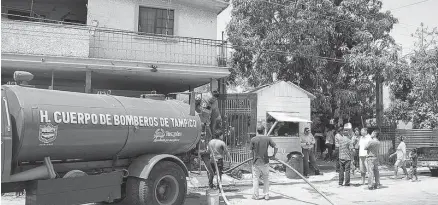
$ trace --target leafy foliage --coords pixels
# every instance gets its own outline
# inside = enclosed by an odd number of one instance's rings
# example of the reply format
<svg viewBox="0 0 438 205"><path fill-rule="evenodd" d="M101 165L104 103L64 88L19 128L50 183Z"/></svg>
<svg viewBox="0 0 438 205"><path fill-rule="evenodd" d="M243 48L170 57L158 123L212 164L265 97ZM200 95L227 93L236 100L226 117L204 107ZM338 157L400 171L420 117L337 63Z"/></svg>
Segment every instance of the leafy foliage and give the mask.
<svg viewBox="0 0 438 205"><path fill-rule="evenodd" d="M312 104L312 119L319 125L327 124L330 118L339 119L340 122L348 120L355 126L361 125L361 115L364 119L374 117L373 109L375 92L374 77L378 74L385 76L389 75L395 64L398 49L389 33L397 20L388 12L381 12L382 2L375 0L318 0L314 1L296 0L279 0L274 3L258 0L233 0L232 19L227 29L229 40L232 44L235 51L232 60L232 74L230 79L232 82L239 77L247 78L250 85L257 86L272 82L272 73L276 71L279 80L290 81L309 91L317 97Z"/></svg>
<svg viewBox="0 0 438 205"><path fill-rule="evenodd" d="M414 127L417 128L429 129L438 128L438 41L438 29L436 28L430 31L417 30L416 35L419 37L423 36L424 41L418 38L420 42L416 43L417 48L413 54L401 60L401 66L396 69L391 80L390 86L392 93L392 102L386 114L394 120L413 121Z"/></svg>

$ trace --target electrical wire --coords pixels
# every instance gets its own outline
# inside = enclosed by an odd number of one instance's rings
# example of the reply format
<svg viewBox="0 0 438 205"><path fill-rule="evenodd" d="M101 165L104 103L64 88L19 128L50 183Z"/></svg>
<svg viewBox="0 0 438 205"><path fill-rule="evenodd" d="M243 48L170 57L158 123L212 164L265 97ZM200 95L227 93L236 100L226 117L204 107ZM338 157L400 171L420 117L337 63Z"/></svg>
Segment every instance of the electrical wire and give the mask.
<svg viewBox="0 0 438 205"><path fill-rule="evenodd" d="M392 11L397 10L411 6L423 3L430 1L431 0L425 0L417 2L416 2L409 4L398 7L391 9L388 10Z"/></svg>
<svg viewBox="0 0 438 205"><path fill-rule="evenodd" d="M316 13L316 15L318 15L335 19L336 20L340 20L336 22L333 22L337 24L344 22L346 22L355 23L355 22L350 20L344 19L336 18L332 16L324 15L320 13ZM424 0L422 1L416 2L398 7L393 9L389 9L388 11L398 10L399 9L404 8L415 5L427 2L427 1L431 1L429 0ZM272 2L269 0L254 0L256 1L260 1L268 3L275 5L286 7L287 7L286 5L278 3ZM369 15L365 14L365 16L373 18L377 16L379 14L373 15ZM300 3L296 3L296 5L304 5L303 3L299 4ZM328 10L322 9L323 10L327 12L328 12Z"/></svg>

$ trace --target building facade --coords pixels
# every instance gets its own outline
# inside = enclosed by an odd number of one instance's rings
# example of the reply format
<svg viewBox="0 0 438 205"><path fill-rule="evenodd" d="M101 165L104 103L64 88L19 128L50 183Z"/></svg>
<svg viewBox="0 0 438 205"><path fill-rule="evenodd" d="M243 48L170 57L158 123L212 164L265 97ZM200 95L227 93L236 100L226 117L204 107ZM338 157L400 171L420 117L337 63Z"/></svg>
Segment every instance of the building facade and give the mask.
<svg viewBox="0 0 438 205"><path fill-rule="evenodd" d="M184 91L209 83L217 90L220 86L219 80L230 74L226 64L227 55L225 42L217 39L217 15L228 6L227 2L220 0L41 0L37 1L17 0L4 0L2 4L2 84L13 81L13 72L19 70L28 71L34 74L35 79L30 83L40 88L92 93L108 93L133 96L149 91L165 93Z"/></svg>

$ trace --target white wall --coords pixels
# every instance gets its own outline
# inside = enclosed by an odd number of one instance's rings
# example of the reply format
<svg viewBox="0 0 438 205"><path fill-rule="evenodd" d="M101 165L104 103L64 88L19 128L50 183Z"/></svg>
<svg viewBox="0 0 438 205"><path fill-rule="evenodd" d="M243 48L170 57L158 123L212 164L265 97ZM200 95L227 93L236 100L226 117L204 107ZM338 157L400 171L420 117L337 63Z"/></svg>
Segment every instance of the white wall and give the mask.
<svg viewBox="0 0 438 205"><path fill-rule="evenodd" d="M311 101L307 94L293 87L285 82L280 82L262 90L258 92L257 109L257 120L259 121L266 122L266 118L267 112L271 111L292 112L297 112L297 116L306 119L310 121L311 117ZM300 123L299 128L301 134L307 125L308 127L308 123Z"/></svg>
<svg viewBox="0 0 438 205"><path fill-rule="evenodd" d="M176 0L171 1L171 4L166 3L166 1L158 0L88 0L88 25L94 20L99 21L99 27L105 27L133 31L138 31L138 18L139 6L146 6L165 9L175 9L175 36L192 37L210 39L216 39L217 35L217 15L214 11L204 8L197 8L194 6L180 3Z"/></svg>

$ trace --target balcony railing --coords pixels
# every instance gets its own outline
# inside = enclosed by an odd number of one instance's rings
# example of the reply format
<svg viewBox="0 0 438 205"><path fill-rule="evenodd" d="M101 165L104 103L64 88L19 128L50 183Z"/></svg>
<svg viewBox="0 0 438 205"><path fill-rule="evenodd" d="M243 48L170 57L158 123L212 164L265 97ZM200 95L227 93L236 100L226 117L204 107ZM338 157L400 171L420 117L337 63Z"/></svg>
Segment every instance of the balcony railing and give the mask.
<svg viewBox="0 0 438 205"><path fill-rule="evenodd" d="M141 33L97 28L92 32L90 39L90 57L97 58L118 59L122 60L143 61L165 63L188 64L211 66L217 66L221 67L226 66L226 45L225 41L221 41L208 39L193 38L173 36L157 35L153 35Z"/></svg>
<svg viewBox="0 0 438 205"><path fill-rule="evenodd" d="M149 62L183 64L223 67L226 67L227 51L226 42L217 40L184 37L152 35L129 31L104 28L85 25L68 25L63 22L57 22L47 23L47 19L42 22L20 21L10 20L2 17L2 53L10 53L40 55L62 56L71 57L82 57Z"/></svg>

